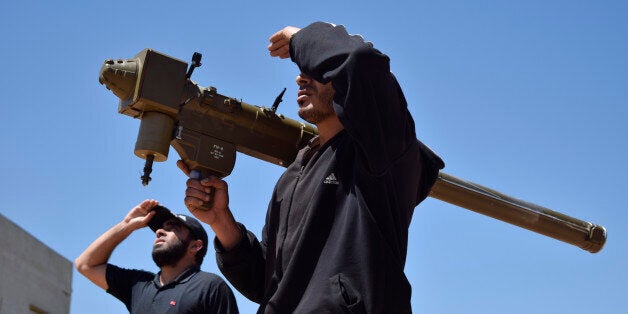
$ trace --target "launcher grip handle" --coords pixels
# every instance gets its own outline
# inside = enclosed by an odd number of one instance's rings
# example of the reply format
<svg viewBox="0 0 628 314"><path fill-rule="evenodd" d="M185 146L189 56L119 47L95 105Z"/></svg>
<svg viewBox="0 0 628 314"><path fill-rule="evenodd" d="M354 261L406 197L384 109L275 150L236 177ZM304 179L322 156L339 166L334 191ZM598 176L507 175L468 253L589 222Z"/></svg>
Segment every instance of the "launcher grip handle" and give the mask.
<svg viewBox="0 0 628 314"><path fill-rule="evenodd" d="M205 202L198 208L205 211L210 210L213 206L213 198L215 194L215 188L211 187L210 188L210 193L209 191L210 196L210 200L206 202ZM209 176L204 176L202 172L199 170L191 170L189 176L192 179L199 180L199 181Z"/></svg>

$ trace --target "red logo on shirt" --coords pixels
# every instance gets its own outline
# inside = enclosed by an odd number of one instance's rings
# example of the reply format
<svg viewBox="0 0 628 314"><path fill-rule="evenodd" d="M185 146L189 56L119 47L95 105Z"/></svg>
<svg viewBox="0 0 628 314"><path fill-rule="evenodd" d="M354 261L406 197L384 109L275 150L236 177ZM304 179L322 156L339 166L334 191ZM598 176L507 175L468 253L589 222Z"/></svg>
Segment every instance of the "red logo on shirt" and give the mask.
<svg viewBox="0 0 628 314"><path fill-rule="evenodd" d="M171 300L169 304L172 306L175 306L176 305L176 301L172 300Z"/></svg>

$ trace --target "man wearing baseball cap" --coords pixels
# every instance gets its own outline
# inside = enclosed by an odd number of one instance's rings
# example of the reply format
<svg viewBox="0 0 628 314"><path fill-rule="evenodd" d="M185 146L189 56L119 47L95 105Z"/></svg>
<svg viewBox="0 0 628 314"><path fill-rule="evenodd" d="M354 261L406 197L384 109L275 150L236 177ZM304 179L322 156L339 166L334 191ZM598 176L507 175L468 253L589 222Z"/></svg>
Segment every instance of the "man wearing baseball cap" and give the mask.
<svg viewBox="0 0 628 314"><path fill-rule="evenodd" d="M204 229L196 219L185 215L175 214L165 207L161 206L154 200L145 200L130 211L122 221L111 228L95 240L75 261L75 266L79 272L95 284L117 298L125 304L130 313L239 313L232 290L220 277L214 274L201 271L200 266L207 251L208 237ZM152 258L160 270L157 274L142 270L126 269L107 263L113 250L134 231L148 226L157 235L153 245Z"/></svg>

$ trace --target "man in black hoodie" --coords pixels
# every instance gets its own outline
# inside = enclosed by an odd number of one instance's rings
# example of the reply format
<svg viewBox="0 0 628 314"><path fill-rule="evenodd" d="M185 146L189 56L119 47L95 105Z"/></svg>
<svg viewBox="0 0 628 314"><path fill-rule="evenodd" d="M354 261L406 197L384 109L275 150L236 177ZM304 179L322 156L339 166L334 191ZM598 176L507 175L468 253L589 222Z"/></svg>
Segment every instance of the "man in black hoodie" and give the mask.
<svg viewBox="0 0 628 314"><path fill-rule="evenodd" d="M299 66L297 101L301 118L317 126L319 135L300 151L296 159L277 182L269 205L261 242L241 224L236 222L228 206L227 184L220 179L188 180L185 204L196 217L210 225L216 235L215 244L219 268L236 289L251 300L260 304L259 313L411 313L411 287L404 273L409 227L414 209L428 194L443 164L442 160L416 138L414 123L401 89L389 67L389 58L358 35L349 35L343 26L317 22L303 28L287 27L271 36L268 48L272 57L289 58ZM207 211L198 209L202 204L213 198L213 207ZM179 161L180 168L188 174L187 168ZM216 189L212 196L210 188Z"/></svg>

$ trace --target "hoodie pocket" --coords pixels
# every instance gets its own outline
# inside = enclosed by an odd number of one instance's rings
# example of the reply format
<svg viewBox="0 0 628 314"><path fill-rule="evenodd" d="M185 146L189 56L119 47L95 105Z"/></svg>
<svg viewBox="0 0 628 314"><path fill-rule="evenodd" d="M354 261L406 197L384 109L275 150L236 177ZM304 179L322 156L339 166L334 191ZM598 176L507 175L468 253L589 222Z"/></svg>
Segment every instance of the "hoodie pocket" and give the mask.
<svg viewBox="0 0 628 314"><path fill-rule="evenodd" d="M366 313L365 307L361 296L359 292L350 282L346 276L341 273L331 277L330 280L332 295L335 301L345 313Z"/></svg>

